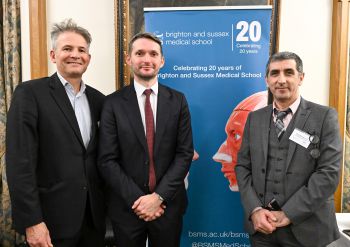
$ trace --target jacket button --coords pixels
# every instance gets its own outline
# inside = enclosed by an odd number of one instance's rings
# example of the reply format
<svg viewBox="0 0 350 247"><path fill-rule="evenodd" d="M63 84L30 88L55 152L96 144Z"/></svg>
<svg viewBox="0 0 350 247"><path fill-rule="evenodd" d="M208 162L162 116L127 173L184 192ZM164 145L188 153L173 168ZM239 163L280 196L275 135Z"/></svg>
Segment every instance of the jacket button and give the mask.
<svg viewBox="0 0 350 247"><path fill-rule="evenodd" d="M86 190L88 188L85 186L83 186L83 190Z"/></svg>
<svg viewBox="0 0 350 247"><path fill-rule="evenodd" d="M262 199L263 195L262 192L261 194L260 192L259 195Z"/></svg>
<svg viewBox="0 0 350 247"><path fill-rule="evenodd" d="M265 169L262 169L261 172L264 173L265 173Z"/></svg>

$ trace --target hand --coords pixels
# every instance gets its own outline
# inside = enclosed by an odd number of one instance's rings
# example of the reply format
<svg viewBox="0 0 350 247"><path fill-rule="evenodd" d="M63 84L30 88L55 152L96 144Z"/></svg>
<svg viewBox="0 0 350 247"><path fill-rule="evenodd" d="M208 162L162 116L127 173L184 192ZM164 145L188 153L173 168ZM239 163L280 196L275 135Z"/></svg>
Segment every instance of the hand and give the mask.
<svg viewBox="0 0 350 247"><path fill-rule="evenodd" d="M30 247L53 247L53 245L51 242L51 240L48 229L45 223L43 222L39 223L39 224L26 228L26 240Z"/></svg>
<svg viewBox="0 0 350 247"><path fill-rule="evenodd" d="M278 220L277 219L272 212L269 211L265 209L260 209L256 211L251 215L251 220L252 220L254 227L255 230L262 233L266 234L270 234L277 229L274 222Z"/></svg>
<svg viewBox="0 0 350 247"><path fill-rule="evenodd" d="M276 227L281 227L289 225L291 222L288 217L287 217L283 211L271 211L275 218L277 219L274 223Z"/></svg>
<svg viewBox="0 0 350 247"><path fill-rule="evenodd" d="M158 218L164 214L165 205L161 204L163 205L160 205L160 206L154 214L153 216L147 217L141 216L141 220L142 219L145 221L152 221Z"/></svg>
<svg viewBox="0 0 350 247"><path fill-rule="evenodd" d="M193 153L192 161L197 161L195 160L199 159L199 155L196 151L195 149L194 151L194 155Z"/></svg>
<svg viewBox="0 0 350 247"><path fill-rule="evenodd" d="M150 221L155 219L159 217L164 214L165 205L162 205L162 201L159 198L158 194L154 193L148 195L142 196L135 201L132 207L132 208L136 215L138 215L140 219L142 219L146 221Z"/></svg>

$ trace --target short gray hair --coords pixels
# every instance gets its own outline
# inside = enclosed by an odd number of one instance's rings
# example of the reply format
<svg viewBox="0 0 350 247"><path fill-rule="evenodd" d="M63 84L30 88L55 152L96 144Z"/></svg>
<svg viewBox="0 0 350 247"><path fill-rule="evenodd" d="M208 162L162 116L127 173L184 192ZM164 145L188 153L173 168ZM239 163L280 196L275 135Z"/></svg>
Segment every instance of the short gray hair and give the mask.
<svg viewBox="0 0 350 247"><path fill-rule="evenodd" d="M57 44L57 39L59 35L65 32L74 32L81 35L85 40L87 43L88 47L90 46L92 39L90 33L84 28L79 26L71 19L67 19L59 23L55 23L53 26L51 33L52 48L55 49Z"/></svg>
<svg viewBox="0 0 350 247"><path fill-rule="evenodd" d="M266 65L266 72L265 76L267 77L269 73L269 67L272 62L279 61L290 60L294 60L296 63L296 68L298 72L302 74L303 72L303 63L300 57L296 54L292 52L285 51L283 52L279 52L272 55L270 57Z"/></svg>

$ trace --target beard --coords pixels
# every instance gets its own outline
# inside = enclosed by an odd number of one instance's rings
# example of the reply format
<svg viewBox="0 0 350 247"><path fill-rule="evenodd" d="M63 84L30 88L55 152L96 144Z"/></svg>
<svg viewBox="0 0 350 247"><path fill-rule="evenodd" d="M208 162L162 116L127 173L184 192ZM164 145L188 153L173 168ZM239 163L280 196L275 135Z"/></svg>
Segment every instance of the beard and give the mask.
<svg viewBox="0 0 350 247"><path fill-rule="evenodd" d="M146 74L142 73L139 71L133 71L134 75L134 77L136 77L144 81L150 81L156 78L158 73L158 71L154 71L154 73L150 74Z"/></svg>

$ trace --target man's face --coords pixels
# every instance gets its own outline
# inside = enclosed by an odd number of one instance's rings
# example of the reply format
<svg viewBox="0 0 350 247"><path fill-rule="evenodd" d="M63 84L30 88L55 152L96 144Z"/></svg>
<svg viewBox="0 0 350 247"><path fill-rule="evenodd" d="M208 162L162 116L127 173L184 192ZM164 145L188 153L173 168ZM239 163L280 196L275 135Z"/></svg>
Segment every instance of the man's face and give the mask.
<svg viewBox="0 0 350 247"><path fill-rule="evenodd" d="M56 43L56 48L50 51L50 57L52 62L55 63L58 71L65 79L74 78L81 78L83 74L86 70L89 64L91 55L89 53L89 48L87 43L85 39L81 35L74 32L64 32L58 36Z"/></svg>
<svg viewBox="0 0 350 247"><path fill-rule="evenodd" d="M213 158L216 162L220 162L222 166L221 172L222 171L229 182L229 188L233 191L238 191L238 187L237 182L236 175L234 170L237 163L237 155L241 145L244 129L244 128L248 115L251 111L259 109L267 105L267 92L263 91L254 94L246 98L239 103L234 109L226 124L225 131L227 135L227 138L222 144Z"/></svg>
<svg viewBox="0 0 350 247"><path fill-rule="evenodd" d="M145 38L140 38L135 41L132 46L131 52L132 53L128 55L126 60L128 65L130 65L134 73L135 80L139 82L143 82L144 81L148 82L155 78L156 78L160 68L164 66L164 59L161 53L160 47L158 43L157 43L152 40Z"/></svg>
<svg viewBox="0 0 350 247"><path fill-rule="evenodd" d="M289 105L293 103L297 98L299 94L299 86L301 86L304 77L304 73L299 73L296 68L296 63L292 58L287 60L277 61L271 63L269 67L269 73L265 79L268 87L273 95L276 103L280 103L285 105Z"/></svg>

